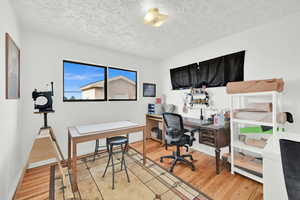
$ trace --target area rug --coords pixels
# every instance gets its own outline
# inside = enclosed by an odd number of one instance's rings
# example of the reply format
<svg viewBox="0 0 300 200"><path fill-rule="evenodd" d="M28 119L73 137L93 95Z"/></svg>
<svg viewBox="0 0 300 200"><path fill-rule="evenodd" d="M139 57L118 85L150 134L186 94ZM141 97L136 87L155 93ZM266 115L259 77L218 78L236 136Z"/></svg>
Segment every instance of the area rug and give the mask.
<svg viewBox="0 0 300 200"><path fill-rule="evenodd" d="M127 182L125 171L121 171L115 174L115 189L112 191L112 172L111 166L108 170L105 177L103 179L102 175L105 169L108 158L107 153L96 157L95 162L92 157L86 157L78 161L78 185L79 191L75 193L71 193L68 189L62 189L62 179L56 179L55 184L55 199L61 199L68 200L72 199L93 200L120 200L124 199L133 200L207 200L211 199L205 195L162 168L154 162L148 159L146 166L143 166L142 161L142 155L134 150L130 148L126 157L126 162L130 179L130 183ZM115 166L117 172L120 170L120 165ZM120 157L116 156L115 160L120 161Z"/></svg>

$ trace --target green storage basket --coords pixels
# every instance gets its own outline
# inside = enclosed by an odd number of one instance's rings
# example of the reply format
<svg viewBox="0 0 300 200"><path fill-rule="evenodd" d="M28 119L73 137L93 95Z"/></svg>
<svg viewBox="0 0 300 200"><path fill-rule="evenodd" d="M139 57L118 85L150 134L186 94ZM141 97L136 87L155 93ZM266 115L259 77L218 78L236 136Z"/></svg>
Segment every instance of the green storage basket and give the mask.
<svg viewBox="0 0 300 200"><path fill-rule="evenodd" d="M263 131L262 127L260 126L254 126L252 127L248 127L240 128L240 133L243 134L271 134L273 133L273 129L271 129L267 131Z"/></svg>

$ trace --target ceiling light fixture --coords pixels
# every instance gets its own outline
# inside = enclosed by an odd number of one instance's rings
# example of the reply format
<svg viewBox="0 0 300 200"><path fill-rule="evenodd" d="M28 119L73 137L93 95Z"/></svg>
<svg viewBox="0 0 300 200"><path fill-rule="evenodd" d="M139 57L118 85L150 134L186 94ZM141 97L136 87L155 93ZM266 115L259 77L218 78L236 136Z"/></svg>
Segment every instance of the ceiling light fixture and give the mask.
<svg viewBox="0 0 300 200"><path fill-rule="evenodd" d="M161 26L166 20L168 17L168 15L160 13L158 8L151 8L151 10L150 8L144 18L144 24L153 25L151 26L157 27Z"/></svg>

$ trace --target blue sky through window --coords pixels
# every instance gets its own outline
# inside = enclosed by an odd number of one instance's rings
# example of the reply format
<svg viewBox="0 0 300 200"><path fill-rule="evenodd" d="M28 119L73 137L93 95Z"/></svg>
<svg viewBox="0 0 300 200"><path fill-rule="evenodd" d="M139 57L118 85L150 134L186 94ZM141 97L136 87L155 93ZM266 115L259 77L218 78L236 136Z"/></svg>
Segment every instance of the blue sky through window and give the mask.
<svg viewBox="0 0 300 200"><path fill-rule="evenodd" d="M64 62L64 96L69 99L74 96L77 99L81 99L81 92L80 87L95 82L104 80L104 72L105 72L104 68L88 65L74 63L68 62Z"/></svg>
<svg viewBox="0 0 300 200"><path fill-rule="evenodd" d="M122 76L126 77L131 80L135 82L136 80L136 72L128 71L120 69L109 68L108 71L108 79L118 76Z"/></svg>

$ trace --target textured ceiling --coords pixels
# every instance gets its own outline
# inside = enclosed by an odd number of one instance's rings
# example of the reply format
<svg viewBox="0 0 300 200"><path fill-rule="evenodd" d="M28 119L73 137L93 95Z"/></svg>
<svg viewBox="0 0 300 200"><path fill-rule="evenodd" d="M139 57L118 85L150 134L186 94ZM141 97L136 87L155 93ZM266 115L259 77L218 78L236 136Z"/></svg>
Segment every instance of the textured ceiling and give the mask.
<svg viewBox="0 0 300 200"><path fill-rule="evenodd" d="M181 52L187 49L201 45L228 35L236 33L271 21L296 12L300 11L300 0L11 0L23 27L30 29L41 31L56 35L65 38L119 51L150 58L157 59L162 59ZM169 17L166 23L162 26L158 28L153 27L143 24L143 18L147 9L152 7L158 7L162 13L168 13Z"/></svg>

